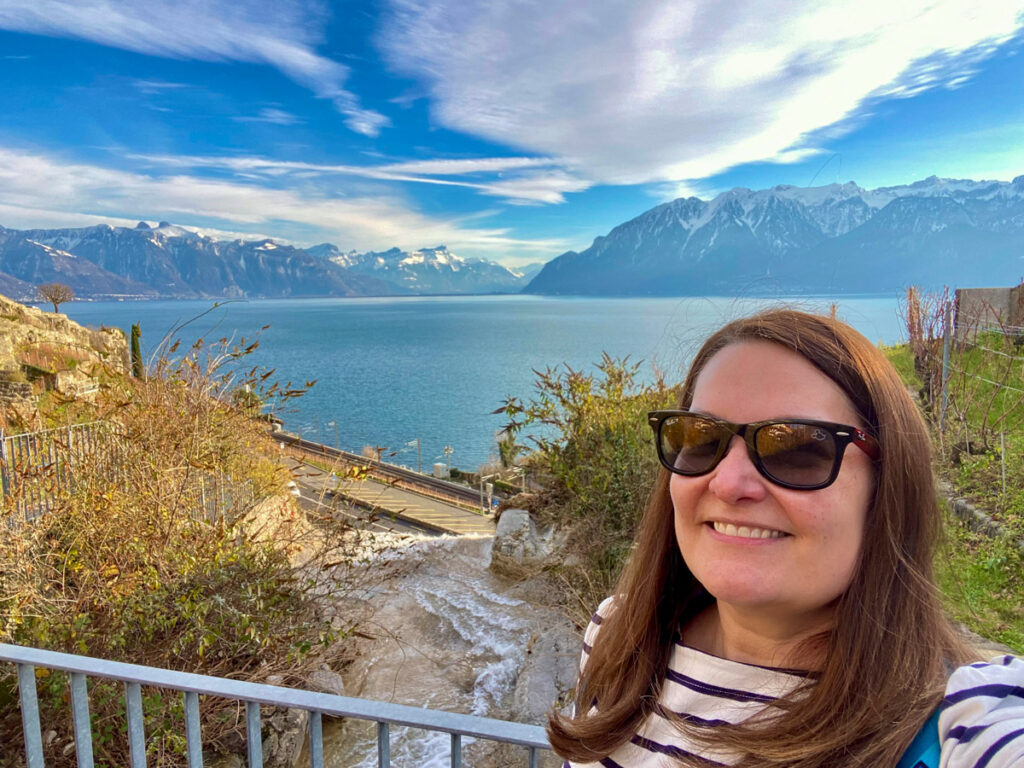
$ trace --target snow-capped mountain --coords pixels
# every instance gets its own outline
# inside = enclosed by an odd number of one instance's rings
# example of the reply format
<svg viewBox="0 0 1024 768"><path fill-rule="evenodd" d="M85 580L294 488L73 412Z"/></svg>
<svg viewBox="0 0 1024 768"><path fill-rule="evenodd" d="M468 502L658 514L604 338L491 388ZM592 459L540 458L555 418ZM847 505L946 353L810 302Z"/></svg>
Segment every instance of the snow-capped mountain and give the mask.
<svg viewBox="0 0 1024 768"><path fill-rule="evenodd" d="M866 190L852 182L811 188L780 186L765 190L731 189L708 202L692 196L660 205L619 226L580 253L569 252L549 262L525 290L530 293L598 295L687 295L810 292L876 292L897 290L913 282L926 287L1015 284L1024 272L1024 175L1007 182L930 178L907 185Z"/></svg>
<svg viewBox="0 0 1024 768"><path fill-rule="evenodd" d="M348 271L294 247L267 239L255 241L219 240L162 221L156 228L142 221L134 228L101 225L84 228L22 231L0 228L0 280L18 289L16 280L33 285L55 281L69 284L80 297L132 296L137 297L252 297L387 295L404 292L399 288L370 276Z"/></svg>
<svg viewBox="0 0 1024 768"><path fill-rule="evenodd" d="M448 250L444 245L412 251L405 251L395 248L382 252L359 253L355 251L342 252L329 243L308 248L308 252L354 272L379 278L399 286L409 293L421 295L429 294L512 293L520 291L530 280L524 273L511 270L497 263L479 259L464 259Z"/></svg>
<svg viewBox="0 0 1024 768"><path fill-rule="evenodd" d="M196 231L164 222L155 227L141 221L135 228L101 225L83 228L43 230L16 230L0 227L0 292L21 299L33 299L36 285L46 282L67 282L79 297L267 297L493 293L516 293L530 280L525 275L489 261L461 258L442 246L407 252L396 248L379 253L344 252L329 243L304 249L271 240L217 240Z"/></svg>

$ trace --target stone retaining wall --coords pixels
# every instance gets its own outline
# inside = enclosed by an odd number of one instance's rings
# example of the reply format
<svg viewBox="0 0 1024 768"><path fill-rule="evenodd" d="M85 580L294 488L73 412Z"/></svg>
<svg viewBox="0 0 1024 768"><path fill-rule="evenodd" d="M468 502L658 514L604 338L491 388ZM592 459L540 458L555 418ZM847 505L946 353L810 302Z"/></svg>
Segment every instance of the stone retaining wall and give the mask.
<svg viewBox="0 0 1024 768"><path fill-rule="evenodd" d="M31 407L34 403L34 396L31 384L27 382L0 380L0 408L19 407Z"/></svg>

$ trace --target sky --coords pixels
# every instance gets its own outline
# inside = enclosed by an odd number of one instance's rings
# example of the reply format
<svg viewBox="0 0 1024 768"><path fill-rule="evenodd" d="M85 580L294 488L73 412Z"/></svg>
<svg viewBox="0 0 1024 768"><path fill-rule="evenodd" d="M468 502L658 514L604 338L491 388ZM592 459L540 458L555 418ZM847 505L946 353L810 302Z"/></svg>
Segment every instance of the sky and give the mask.
<svg viewBox="0 0 1024 768"><path fill-rule="evenodd" d="M733 187L810 186L853 181L866 188L910 183L929 176L1007 180L1024 173L1024 0L857 0L378 0L0 0L0 226L21 229L168 221L220 237L271 237L302 246L330 241L343 250L416 249L444 244L457 254L521 266L587 247L597 236L663 202L691 194L706 199Z"/></svg>

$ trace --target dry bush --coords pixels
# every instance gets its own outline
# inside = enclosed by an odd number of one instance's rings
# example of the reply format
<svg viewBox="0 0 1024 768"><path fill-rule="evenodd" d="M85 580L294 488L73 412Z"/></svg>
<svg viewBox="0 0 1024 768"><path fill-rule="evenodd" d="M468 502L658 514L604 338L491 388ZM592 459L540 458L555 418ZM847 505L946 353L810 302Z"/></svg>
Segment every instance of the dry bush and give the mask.
<svg viewBox="0 0 1024 768"><path fill-rule="evenodd" d="M942 388L942 368L943 340L946 333L945 315L953 304L947 287L940 294L924 293L915 286L910 286L900 304L899 312L907 330L909 345L913 353L915 372L923 383L919 394L925 407L931 409Z"/></svg>
<svg viewBox="0 0 1024 768"><path fill-rule="evenodd" d="M54 509L29 524L7 517L8 536L0 537L0 641L180 670L258 681L276 675L283 684L301 684L311 670L323 664L336 668L345 662L352 623L335 612L336 598L355 586L348 578L350 567L366 554L365 543L328 516L304 522L289 501L259 505L249 503L281 493L289 477L261 423L245 415L250 408L237 406L231 392L244 385L264 396L293 397L302 390L268 384L266 374L240 367L253 345L230 345L225 340L208 351L201 342L175 361L158 360L147 380L111 379L92 410L111 426L106 462L80 462L73 482L53 486ZM180 693L146 691L148 765L160 767L185 765ZM97 765L128 765L121 685L92 680L90 699ZM44 729L57 732L47 745L47 766L70 766L74 763L65 676L55 673L38 679ZM243 743L244 718L238 718L237 703L203 700L204 747L215 752L237 752ZM14 675L0 676L0 743L18 755L22 738ZM212 476L231 487L251 489L252 493L233 495L244 501L213 508L201 502L203 483ZM290 559L301 548L301 562Z"/></svg>
<svg viewBox="0 0 1024 768"><path fill-rule="evenodd" d="M504 432L513 445L519 436L536 432L529 438L536 448L522 463L545 490L532 503L541 522L554 524L564 532L569 543L566 561L576 564L563 566L561 573L571 605L577 608L574 618L587 618L595 605L610 592L631 550L638 523L657 474L658 464L646 415L647 411L673 406L679 393L659 376L653 384L637 382L638 364L604 355L593 375L564 366L538 371L533 398L525 401L510 396L501 410L510 418ZM511 454L520 453L520 445Z"/></svg>

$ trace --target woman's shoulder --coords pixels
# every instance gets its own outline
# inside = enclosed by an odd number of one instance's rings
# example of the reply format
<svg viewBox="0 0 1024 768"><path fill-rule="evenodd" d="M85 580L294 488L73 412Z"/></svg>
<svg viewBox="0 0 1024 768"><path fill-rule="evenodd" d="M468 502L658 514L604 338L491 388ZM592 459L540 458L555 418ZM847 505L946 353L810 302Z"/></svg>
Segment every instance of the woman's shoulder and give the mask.
<svg viewBox="0 0 1024 768"><path fill-rule="evenodd" d="M972 768L979 766L1006 768L1024 766L1024 659L1007 655L957 668L949 678L939 720L943 768Z"/></svg>

